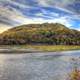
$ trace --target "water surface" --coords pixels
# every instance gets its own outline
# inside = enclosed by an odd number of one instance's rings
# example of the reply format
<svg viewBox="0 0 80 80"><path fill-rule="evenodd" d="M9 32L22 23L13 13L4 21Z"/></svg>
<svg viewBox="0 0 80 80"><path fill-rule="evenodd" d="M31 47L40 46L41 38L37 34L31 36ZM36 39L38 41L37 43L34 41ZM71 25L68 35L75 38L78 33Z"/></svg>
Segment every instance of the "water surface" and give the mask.
<svg viewBox="0 0 80 80"><path fill-rule="evenodd" d="M80 55L80 51L68 51L66 52L57 52L53 53L55 52L39 53L34 53L18 54L0 54L0 80L67 80L69 72L72 70L73 64L72 60L70 59L75 58L79 60ZM78 66L80 65L79 63Z"/></svg>

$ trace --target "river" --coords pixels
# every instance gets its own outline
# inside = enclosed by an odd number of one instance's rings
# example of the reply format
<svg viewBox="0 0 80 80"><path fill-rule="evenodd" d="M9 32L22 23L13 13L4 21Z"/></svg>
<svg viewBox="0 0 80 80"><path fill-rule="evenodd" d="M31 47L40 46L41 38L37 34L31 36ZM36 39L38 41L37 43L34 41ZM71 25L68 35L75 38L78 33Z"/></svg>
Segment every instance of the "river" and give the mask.
<svg viewBox="0 0 80 80"><path fill-rule="evenodd" d="M68 76L68 74L71 70L73 66L73 63L71 59L74 58L78 59L78 63L79 63L80 54L80 50L76 51L69 51L59 52L55 52L39 53L31 53L15 54L0 54L0 80L67 80ZM78 67L79 67L80 64L78 64Z"/></svg>

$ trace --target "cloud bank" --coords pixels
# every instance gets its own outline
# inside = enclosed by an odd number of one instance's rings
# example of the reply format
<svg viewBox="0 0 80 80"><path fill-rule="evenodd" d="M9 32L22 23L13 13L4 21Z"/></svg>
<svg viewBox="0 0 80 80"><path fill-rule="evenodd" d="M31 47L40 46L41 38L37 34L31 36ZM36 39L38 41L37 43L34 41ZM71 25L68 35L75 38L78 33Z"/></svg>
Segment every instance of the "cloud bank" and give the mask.
<svg viewBox="0 0 80 80"><path fill-rule="evenodd" d="M35 23L33 24L39 23L43 23L47 22L51 23L55 23L55 22L64 24L68 27L78 29L76 28L80 28L80 0L0 0L0 28L2 31L5 25L6 29L19 25L26 24Z"/></svg>

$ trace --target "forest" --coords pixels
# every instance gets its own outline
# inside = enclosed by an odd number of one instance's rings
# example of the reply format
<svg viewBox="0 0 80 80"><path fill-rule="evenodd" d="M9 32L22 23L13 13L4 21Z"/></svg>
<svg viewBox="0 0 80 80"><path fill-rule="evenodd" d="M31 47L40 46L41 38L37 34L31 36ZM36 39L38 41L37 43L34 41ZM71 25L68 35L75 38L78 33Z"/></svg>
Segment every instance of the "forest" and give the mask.
<svg viewBox="0 0 80 80"><path fill-rule="evenodd" d="M10 29L0 34L0 45L17 45L32 44L42 44L57 45L80 45L80 31L74 30L75 29L70 29L64 25L63 25L59 23L45 23L41 24L31 24L18 26Z"/></svg>

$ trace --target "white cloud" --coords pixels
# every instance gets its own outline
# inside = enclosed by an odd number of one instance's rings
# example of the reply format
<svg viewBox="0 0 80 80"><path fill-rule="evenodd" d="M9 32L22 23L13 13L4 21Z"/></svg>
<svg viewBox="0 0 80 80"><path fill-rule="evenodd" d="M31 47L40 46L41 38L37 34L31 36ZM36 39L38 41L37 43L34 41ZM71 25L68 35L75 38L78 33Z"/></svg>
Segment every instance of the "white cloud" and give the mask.
<svg viewBox="0 0 80 80"><path fill-rule="evenodd" d="M30 8L31 6L30 5L26 5L18 2L16 2L13 0L6 0L6 2L5 1L5 0L0 1L4 4L6 4L4 3L12 4L21 8ZM24 1L26 0L22 0Z"/></svg>
<svg viewBox="0 0 80 80"><path fill-rule="evenodd" d="M42 6L41 5L46 7L50 5L47 3L47 0L37 0L38 4L38 5Z"/></svg>
<svg viewBox="0 0 80 80"><path fill-rule="evenodd" d="M60 16L59 13L53 12L52 10L52 12L48 10L43 9L42 8L40 12L36 12L34 15L36 16L34 17L44 18L48 19L52 19L56 17L56 18Z"/></svg>
<svg viewBox="0 0 80 80"><path fill-rule="evenodd" d="M5 32L3 31L7 31L6 30L11 28L11 26L3 24L0 24L0 33Z"/></svg>
<svg viewBox="0 0 80 80"><path fill-rule="evenodd" d="M4 19L1 18L2 21L3 19L5 23L5 18L6 20L7 18L6 23L13 23L14 20L16 22L19 23L21 19L22 23L23 21L22 22L23 18L25 18L25 16L19 11L14 8L11 8L13 10L10 10L10 5L9 7L2 7L1 5L0 10L0 16L4 18Z"/></svg>
<svg viewBox="0 0 80 80"><path fill-rule="evenodd" d="M42 13L37 13L34 15L39 16L44 16L44 14Z"/></svg>
<svg viewBox="0 0 80 80"><path fill-rule="evenodd" d="M18 19L17 18L18 22L20 22L20 24L19 25L22 25L22 24L38 24L38 23L41 24L41 23L60 23L67 26L67 27L73 26L71 25L70 19L67 18L65 15L64 17L58 17L58 18L54 18L54 19L47 19L47 20L42 18L32 18L30 19L30 18L25 18L25 17L18 17ZM9 28L12 28L10 26L4 25L3 27L0 27L0 32L3 32L5 30ZM4 29L4 27L6 28ZM6 26L6 27L5 26Z"/></svg>
<svg viewBox="0 0 80 80"><path fill-rule="evenodd" d="M47 14L50 16L52 16L59 17L59 13L54 12L52 11L53 12L43 9L41 9L41 11L44 15Z"/></svg>
<svg viewBox="0 0 80 80"><path fill-rule="evenodd" d="M7 1L3 0L0 0L2 3L0 5L0 16L5 17L7 19L7 23L11 23L12 25L13 21L20 23L19 24L19 25L26 24L31 24L31 23L35 24L40 23L47 23L45 22L54 23L59 23L64 24L68 27L72 26L71 21L71 19L76 19L80 20L80 15L76 15L76 13L74 16L74 14L70 16L62 16L64 17L60 16L60 13L54 12L49 11L51 10L47 10L41 7L52 7L53 9L53 7L58 9L72 14L73 12L67 9L66 7L70 2L70 4L73 3L74 0L72 0L72 2L69 1L71 0L36 0L37 3L38 1L38 7L36 7L36 8L40 8L40 11L42 12L37 13L39 12L33 13L35 14L31 13L36 16L34 19L33 17L31 18L27 17L27 16L28 15L24 16L21 11L17 10L17 9L12 7L9 5L8 4L5 8L4 5L4 3L9 2L9 3L19 7L22 9L26 8L27 10L27 8L31 9L34 7L31 5L25 4L27 5L23 4L24 2L25 3L26 0L23 0L23 1L23 3L20 3L15 1L17 0L6 0ZM0 25L0 33L3 29L3 31L9 28L10 28L10 26L6 24L7 25L3 25L1 22ZM0 19L3 20L4 23L6 21L4 19ZM44 17L48 18L50 19L45 19ZM41 18L38 18L36 17L40 17ZM3 28L4 26L5 28L6 29ZM35 10L35 6L34 9ZM16 24L15 25L16 27Z"/></svg>
<svg viewBox="0 0 80 80"><path fill-rule="evenodd" d="M48 19L38 18L31 18L33 19L26 18L28 19L25 18L22 20L24 24L29 24L34 23L32 24L41 23L39 24L43 23L47 23L45 22L50 23L60 23L67 26L68 27L73 26L71 24L71 20L66 16L62 17L60 17L52 19Z"/></svg>
<svg viewBox="0 0 80 80"><path fill-rule="evenodd" d="M27 18L23 18L21 22L23 21L23 24L34 24L41 23L45 23L47 21L41 18L30 18L32 19Z"/></svg>
<svg viewBox="0 0 80 80"><path fill-rule="evenodd" d="M75 9L77 8L69 7L69 5L75 5L76 1L78 3L80 3L80 1L78 0L79 1L75 0L70 0L72 1L68 0L37 0L38 4L41 6L45 7L49 7L56 8L61 10L72 14L76 14L78 12L75 12L75 10L78 11L80 11ZM76 5L75 7L77 7ZM79 15L78 13L77 15ZM78 9L79 9L79 8L78 7Z"/></svg>
<svg viewBox="0 0 80 80"><path fill-rule="evenodd" d="M52 21L55 23L57 22L67 26L68 27L72 26L71 22L70 18L69 20L66 16L58 18L57 18Z"/></svg>

